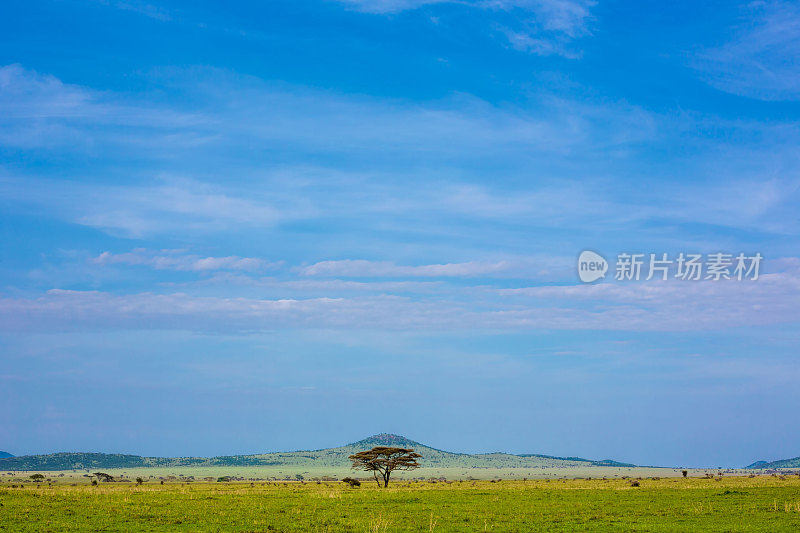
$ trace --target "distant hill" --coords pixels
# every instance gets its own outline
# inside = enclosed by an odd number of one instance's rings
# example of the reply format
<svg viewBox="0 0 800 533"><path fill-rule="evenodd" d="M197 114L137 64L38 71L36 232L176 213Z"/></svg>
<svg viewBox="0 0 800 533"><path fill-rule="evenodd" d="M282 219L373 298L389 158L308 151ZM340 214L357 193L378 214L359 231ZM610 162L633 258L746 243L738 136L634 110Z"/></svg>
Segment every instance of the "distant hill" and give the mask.
<svg viewBox="0 0 800 533"><path fill-rule="evenodd" d="M800 457L796 457L794 458L786 459L769 462L765 461L758 461L747 466L746 468L755 469L766 469L789 468L800 468Z"/></svg>
<svg viewBox="0 0 800 533"><path fill-rule="evenodd" d="M520 454L519 457L532 457L546 459L550 459L575 462L582 465L618 467L633 467L638 466L633 464L620 462L609 459L595 461L578 457L560 457L537 454Z"/></svg>
<svg viewBox="0 0 800 533"><path fill-rule="evenodd" d="M597 466L618 467L633 467L638 466L630 463L619 462L614 460L608 459L597 461L592 461L592 466Z"/></svg>
<svg viewBox="0 0 800 533"><path fill-rule="evenodd" d="M450 452L436 449L398 435L388 434L379 434L344 446L318 450L225 456L207 458L197 457L165 458L118 454L90 453L62 453L0 458L0 470L75 470L109 468L166 467L191 466L205 467L218 466L277 466L298 467L305 466L328 467L349 467L350 463L347 457L355 452L378 446L391 446L412 448L423 455L424 467L496 468L522 468L588 466L635 466L610 460L596 461L574 457L559 457L533 454L517 455L499 452L482 454L466 454Z"/></svg>
<svg viewBox="0 0 800 533"><path fill-rule="evenodd" d="M4 451L0 451L0 458L7 458L14 457L13 455L9 453Z"/></svg>

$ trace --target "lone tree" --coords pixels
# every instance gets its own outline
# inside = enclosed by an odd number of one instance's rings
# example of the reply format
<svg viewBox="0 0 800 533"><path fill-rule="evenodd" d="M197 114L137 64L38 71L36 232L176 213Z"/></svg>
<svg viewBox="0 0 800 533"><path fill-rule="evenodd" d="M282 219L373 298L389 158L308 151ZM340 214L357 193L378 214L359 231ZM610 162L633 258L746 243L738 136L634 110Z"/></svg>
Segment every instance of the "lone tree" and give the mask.
<svg viewBox="0 0 800 533"><path fill-rule="evenodd" d="M95 472L94 474L100 481L107 482L112 482L114 481L114 477L106 473L100 472Z"/></svg>
<svg viewBox="0 0 800 533"><path fill-rule="evenodd" d="M420 467L417 459L423 457L412 449L393 447L377 446L369 450L363 451L349 456L353 468L372 472L377 484L380 486L378 475L379 473L384 482L383 486L387 488L392 470L412 470Z"/></svg>

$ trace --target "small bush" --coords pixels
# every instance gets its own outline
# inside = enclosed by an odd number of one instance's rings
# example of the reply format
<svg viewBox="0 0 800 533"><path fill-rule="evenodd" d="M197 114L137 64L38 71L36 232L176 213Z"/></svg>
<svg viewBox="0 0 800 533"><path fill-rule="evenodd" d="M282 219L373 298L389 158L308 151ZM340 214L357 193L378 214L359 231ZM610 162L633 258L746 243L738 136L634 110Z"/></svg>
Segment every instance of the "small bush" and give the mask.
<svg viewBox="0 0 800 533"><path fill-rule="evenodd" d="M688 475L688 471L686 470L682 470L682 475L685 479Z"/></svg>
<svg viewBox="0 0 800 533"><path fill-rule="evenodd" d="M348 483L350 487L360 487L361 484L359 480L350 477L346 477L341 480L343 482Z"/></svg>
<svg viewBox="0 0 800 533"><path fill-rule="evenodd" d="M633 487L638 487L640 486L640 482L637 480L633 480L630 482L630 486Z"/></svg>

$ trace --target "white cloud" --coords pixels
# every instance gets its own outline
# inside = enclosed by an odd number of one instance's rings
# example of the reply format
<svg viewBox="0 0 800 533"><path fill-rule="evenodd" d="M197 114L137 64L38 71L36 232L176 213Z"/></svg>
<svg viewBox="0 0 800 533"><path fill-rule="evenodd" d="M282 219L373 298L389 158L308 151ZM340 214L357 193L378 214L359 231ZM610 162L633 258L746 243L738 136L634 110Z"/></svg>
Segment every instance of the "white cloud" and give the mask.
<svg viewBox="0 0 800 533"><path fill-rule="evenodd" d="M190 286L219 285L227 287L238 286L248 286L268 288L288 292L322 293L326 294L346 292L373 293L409 293L420 294L447 291L447 286L441 281L360 281L336 279L277 279L273 277L256 277L239 273L218 273L207 279L197 282L190 282Z"/></svg>
<svg viewBox="0 0 800 533"><path fill-rule="evenodd" d="M578 54L564 51L559 44L549 40L534 36L527 32L513 30L509 28L503 28L502 30L512 48L519 50L540 55L552 55L557 53L569 57L578 57Z"/></svg>
<svg viewBox="0 0 800 533"><path fill-rule="evenodd" d="M92 291L52 290L38 297L0 297L0 327L8 331L27 330L42 331L105 328L142 329L178 329L233 332L269 330L279 328L317 329L328 328L392 330L483 330L516 331L543 330L707 331L781 324L797 324L800 313L800 260L784 260L785 271L763 275L758 281L698 282L655 282L492 289L488 287L455 287L429 294L422 291L405 296L365 294L361 297L335 298L322 295L305 299L285 298L272 299L195 296L183 293L163 294L146 293L120 294ZM314 287L324 294L344 287L327 285Z"/></svg>
<svg viewBox="0 0 800 533"><path fill-rule="evenodd" d="M597 4L592 0L484 0L478 3L486 7L510 10L514 8L526 9L532 11L538 15L537 21L546 30L562 32L569 37L574 38L588 33L587 25L591 15L590 8Z"/></svg>
<svg viewBox="0 0 800 533"><path fill-rule="evenodd" d="M306 276L353 277L471 277L482 276L508 270L511 265L504 261L494 263L478 262L471 262L412 266L398 265L392 262L384 261L350 260L336 260L319 262L301 269L301 273Z"/></svg>
<svg viewBox="0 0 800 533"><path fill-rule="evenodd" d="M193 271L197 272L225 270L244 271L257 271L276 266L276 263L271 263L262 259L235 256L219 257L205 257L193 254L188 254L181 250L164 250L154 251L139 248L127 253L115 254L107 251L92 259L94 263L104 265L113 265L118 264L146 266L159 270Z"/></svg>
<svg viewBox="0 0 800 533"><path fill-rule="evenodd" d="M783 271L760 275L758 280L699 281L695 282L677 280L633 283L602 283L590 285L549 286L497 289L502 296L517 297L519 305L554 305L560 308L585 309L589 314L583 318L592 323L604 323L611 329L662 329L695 330L795 322L800 314L800 268L795 257L776 261L772 264L784 267ZM614 326L615 321L625 322Z"/></svg>

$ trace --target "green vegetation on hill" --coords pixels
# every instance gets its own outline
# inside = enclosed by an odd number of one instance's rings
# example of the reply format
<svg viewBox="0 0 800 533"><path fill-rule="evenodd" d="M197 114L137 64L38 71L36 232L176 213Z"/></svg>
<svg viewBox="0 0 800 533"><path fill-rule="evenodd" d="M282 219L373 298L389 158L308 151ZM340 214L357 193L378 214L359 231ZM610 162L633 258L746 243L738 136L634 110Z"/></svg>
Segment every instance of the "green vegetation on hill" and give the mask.
<svg viewBox="0 0 800 533"><path fill-rule="evenodd" d="M564 458L541 455L516 455L505 453L471 454L454 453L436 449L398 435L380 434L340 447L317 450L214 457L210 458L194 457L170 458L144 457L133 455L93 453L61 453L13 457L0 459L0 471L25 470L40 470L44 471L117 468L172 467L220 467L276 466L299 467L337 467L349 468L348 455L377 446L391 446L412 448L423 455L424 466L434 468L519 468L597 466L633 466L611 461L593 461L574 457Z"/></svg>
<svg viewBox="0 0 800 533"><path fill-rule="evenodd" d="M604 459L606 460L594 461L591 462L592 466L598 466L619 467L635 467L636 465L629 463L625 463L616 461L609 459Z"/></svg>
<svg viewBox="0 0 800 533"><path fill-rule="evenodd" d="M759 469L767 469L790 468L800 468L800 457L796 457L794 458L786 459L769 462L765 461L758 461L746 467L746 468Z"/></svg>
<svg viewBox="0 0 800 533"><path fill-rule="evenodd" d="M7 458L14 457L13 455L9 453L4 451L0 451L0 458Z"/></svg>
<svg viewBox="0 0 800 533"><path fill-rule="evenodd" d="M94 453L56 453L52 454L23 456L0 459L0 470L36 470L47 471L110 468L126 468L166 466L188 466L202 463L208 459L200 458L150 458L133 455Z"/></svg>

